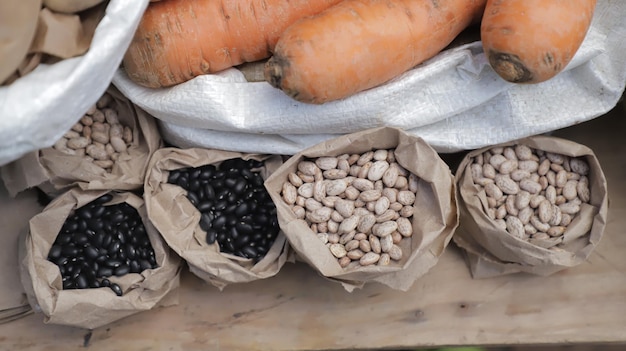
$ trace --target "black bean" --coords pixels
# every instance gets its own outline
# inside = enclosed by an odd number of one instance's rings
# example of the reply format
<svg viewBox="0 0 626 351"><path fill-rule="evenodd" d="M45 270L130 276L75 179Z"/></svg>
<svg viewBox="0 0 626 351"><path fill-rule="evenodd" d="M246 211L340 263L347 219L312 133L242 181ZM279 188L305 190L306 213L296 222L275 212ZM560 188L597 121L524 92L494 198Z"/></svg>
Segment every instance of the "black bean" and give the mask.
<svg viewBox="0 0 626 351"><path fill-rule="evenodd" d="M129 262L130 272L133 273L139 273L141 272L141 268L140 263L136 260L132 260Z"/></svg>
<svg viewBox="0 0 626 351"><path fill-rule="evenodd" d="M114 283L110 283L109 288L118 296L122 296L123 294L123 292L121 288L118 284Z"/></svg>
<svg viewBox="0 0 626 351"><path fill-rule="evenodd" d="M212 244L216 241L217 237L217 231L212 229L210 229L206 231L207 233L206 239L207 243L211 245Z"/></svg>
<svg viewBox="0 0 626 351"><path fill-rule="evenodd" d="M264 182L264 181L260 174L258 173L254 173L253 177L251 179L251 183L259 187L262 187Z"/></svg>
<svg viewBox="0 0 626 351"><path fill-rule="evenodd" d="M249 169L247 168L245 168L240 171L242 172L240 172L244 179L249 179L253 177L254 177L254 173Z"/></svg>
<svg viewBox="0 0 626 351"><path fill-rule="evenodd" d="M104 267L99 267L99 268L96 273L96 276L99 277L108 277L112 275L113 275L113 269L109 267L106 267L102 266Z"/></svg>
<svg viewBox="0 0 626 351"><path fill-rule="evenodd" d="M248 214L250 210L250 207L248 202L243 202L239 204L238 204L234 212L238 217L241 217Z"/></svg>
<svg viewBox="0 0 626 351"><path fill-rule="evenodd" d="M89 288L99 288L100 286L100 282L96 279L90 279L89 282Z"/></svg>
<svg viewBox="0 0 626 351"><path fill-rule="evenodd" d="M82 289L87 288L89 285L87 280L85 276L81 275L78 275L75 279L75 283L77 288Z"/></svg>
<svg viewBox="0 0 626 351"><path fill-rule="evenodd" d="M219 216L214 219L212 223L212 227L218 230L219 230L223 229L226 224L227 218L224 216Z"/></svg>
<svg viewBox="0 0 626 351"><path fill-rule="evenodd" d="M95 231L103 229L105 224L100 218L94 218L88 221L88 225L90 229Z"/></svg>
<svg viewBox="0 0 626 351"><path fill-rule="evenodd" d="M100 205L95 205L92 210L92 215L94 218L98 218L102 216L104 213L106 209L104 206Z"/></svg>
<svg viewBox="0 0 626 351"><path fill-rule="evenodd" d="M235 251L235 247L233 242L232 242L230 238L227 238L225 245L225 246L230 252L234 252Z"/></svg>
<svg viewBox="0 0 626 351"><path fill-rule="evenodd" d="M151 268L156 267L157 263L156 264L156 259L153 252L152 251L152 255L149 255L148 260L150 264L150 266Z"/></svg>
<svg viewBox="0 0 626 351"><path fill-rule="evenodd" d="M201 186L200 180L196 179L192 179L194 180L190 180L189 185L189 190L195 192L199 190Z"/></svg>
<svg viewBox="0 0 626 351"><path fill-rule="evenodd" d="M240 178L232 189L234 193L240 195L244 193L248 186L248 184L245 179L246 178Z"/></svg>
<svg viewBox="0 0 626 351"><path fill-rule="evenodd" d="M113 213L110 217L110 220L111 222L116 224L121 222L124 221L124 213L120 211L121 212L117 212Z"/></svg>
<svg viewBox="0 0 626 351"><path fill-rule="evenodd" d="M230 239L233 240L233 241L238 239L240 235L236 227L230 227L228 231L229 235L230 235Z"/></svg>
<svg viewBox="0 0 626 351"><path fill-rule="evenodd" d="M117 231L117 234L115 238L113 239L119 241L120 244L125 244L126 242L126 233L127 233L129 229L127 228L125 229L121 229Z"/></svg>
<svg viewBox="0 0 626 351"><path fill-rule="evenodd" d="M95 200L94 199L94 203L99 204L104 204L112 200L113 196L110 194L106 194L101 196Z"/></svg>
<svg viewBox="0 0 626 351"><path fill-rule="evenodd" d="M65 280L62 282L63 288L64 289L70 289L74 288L74 282L70 280Z"/></svg>
<svg viewBox="0 0 626 351"><path fill-rule="evenodd" d="M136 255L136 250L134 246L129 243L127 243L124 247L124 251L128 259L134 259Z"/></svg>
<svg viewBox="0 0 626 351"><path fill-rule="evenodd" d="M151 245L149 237L145 235L144 235L140 238L139 245L141 247L150 247Z"/></svg>
<svg viewBox="0 0 626 351"><path fill-rule="evenodd" d="M243 198L246 200L250 200L254 198L255 194L255 193L253 189L249 189L244 193Z"/></svg>
<svg viewBox="0 0 626 351"><path fill-rule="evenodd" d="M181 175L181 177L177 180L176 184L183 188L183 189L187 189L189 188L189 184L188 179L186 175Z"/></svg>
<svg viewBox="0 0 626 351"><path fill-rule="evenodd" d="M224 180L224 185L229 188L233 188L238 182L238 179L234 178L228 178Z"/></svg>
<svg viewBox="0 0 626 351"><path fill-rule="evenodd" d="M119 252L120 247L121 245L119 241L115 241L111 243L107 249L108 249L109 253L114 253Z"/></svg>
<svg viewBox="0 0 626 351"><path fill-rule="evenodd" d="M251 241L251 237L248 235L242 235L235 239L235 246L240 248L245 246Z"/></svg>
<svg viewBox="0 0 626 351"><path fill-rule="evenodd" d="M256 248L250 246L246 246L241 249L241 250L247 258L254 258L257 256L257 252L258 253Z"/></svg>
<svg viewBox="0 0 626 351"><path fill-rule="evenodd" d="M108 260L108 252L102 252L107 250L105 249L100 249L99 252L100 256L97 257L94 261L100 264L104 264L105 261Z"/></svg>
<svg viewBox="0 0 626 351"><path fill-rule="evenodd" d="M78 216L84 219L91 219L92 217L91 209L88 207L82 207L77 210L77 212Z"/></svg>
<svg viewBox="0 0 626 351"><path fill-rule="evenodd" d="M257 242L263 239L265 235L264 234L260 232L257 232L253 234L251 239L253 242Z"/></svg>
<svg viewBox="0 0 626 351"><path fill-rule="evenodd" d="M72 265L71 267L71 271L70 275L71 279L72 279L76 280L79 275L81 275L82 269L82 267L79 263L79 265Z"/></svg>
<svg viewBox="0 0 626 351"><path fill-rule="evenodd" d="M101 288L102 287L109 287L111 283L109 279L105 278L100 281Z"/></svg>
<svg viewBox="0 0 626 351"><path fill-rule="evenodd" d="M145 233L145 228L143 224L140 225L135 227L133 231L133 234L137 236L146 234Z"/></svg>
<svg viewBox="0 0 626 351"><path fill-rule="evenodd" d="M101 230L100 230L96 232L96 233L91 239L92 244L99 247L102 246L103 240L104 242L104 236L107 234Z"/></svg>
<svg viewBox="0 0 626 351"><path fill-rule="evenodd" d="M226 218L227 218L226 222L226 226L229 227L234 227L238 221L239 221L237 217L233 214L234 215L227 215Z"/></svg>
<svg viewBox="0 0 626 351"><path fill-rule="evenodd" d="M48 255L48 259L52 261L53 261L57 259L61 256L62 251L62 247L58 245L53 245L49 251Z"/></svg>
<svg viewBox="0 0 626 351"><path fill-rule="evenodd" d="M174 171L170 171L168 177L168 183L176 183L180 175L180 172L177 170L172 170Z"/></svg>
<svg viewBox="0 0 626 351"><path fill-rule="evenodd" d="M204 198L208 200L212 200L215 199L216 195L214 187L209 183L208 183L204 185Z"/></svg>
<svg viewBox="0 0 626 351"><path fill-rule="evenodd" d="M201 212L205 212L209 211L212 207L213 206L213 202L209 200L206 200L201 202L195 207Z"/></svg>
<svg viewBox="0 0 626 351"><path fill-rule="evenodd" d="M207 180L211 178L213 174L214 170L214 168L212 167L203 166L202 168L201 166L201 172L198 178L203 180Z"/></svg>
<svg viewBox="0 0 626 351"><path fill-rule="evenodd" d="M62 247L61 253L65 256L73 257L77 256L80 251L80 250L78 247L74 246L66 246Z"/></svg>
<svg viewBox="0 0 626 351"><path fill-rule="evenodd" d="M78 223L74 220L69 220L65 222L62 228L62 231L71 232L73 232L77 230L78 228Z"/></svg>
<svg viewBox="0 0 626 351"><path fill-rule="evenodd" d="M89 227L87 221L84 219L80 219L78 222L78 228L77 230L82 232L86 231Z"/></svg>
<svg viewBox="0 0 626 351"><path fill-rule="evenodd" d="M198 168L194 168L189 174L190 179L194 179L194 180L198 179L202 172L202 169Z"/></svg>
<svg viewBox="0 0 626 351"><path fill-rule="evenodd" d="M130 271L130 266L125 264L119 266L114 269L114 275L118 276L122 276L128 274Z"/></svg>
<svg viewBox="0 0 626 351"><path fill-rule="evenodd" d="M189 191L186 196L189 201L195 206L200 202L200 200L196 194L195 192Z"/></svg>
<svg viewBox="0 0 626 351"><path fill-rule="evenodd" d="M249 225L249 224L242 222L238 222L236 225L236 227L239 232L239 233L247 235L252 234L253 230L252 226Z"/></svg>
<svg viewBox="0 0 626 351"><path fill-rule="evenodd" d="M93 259L97 258L99 256L99 252L98 249L93 246L88 245L83 248L83 252L88 258Z"/></svg>
<svg viewBox="0 0 626 351"><path fill-rule="evenodd" d="M145 259L140 259L139 262L141 271L143 271L147 269L151 269L152 267L152 265L149 260Z"/></svg>
<svg viewBox="0 0 626 351"><path fill-rule="evenodd" d="M80 246L82 246L88 243L89 241L89 235L88 237L87 233L76 233L74 236L74 243Z"/></svg>
<svg viewBox="0 0 626 351"><path fill-rule="evenodd" d="M228 205L228 201L224 200L218 200L215 204L214 206L215 210L220 211L224 211L225 209Z"/></svg>
<svg viewBox="0 0 626 351"><path fill-rule="evenodd" d="M109 259L105 262L104 262L106 266L114 268L116 268L123 264L124 263L120 260L116 259Z"/></svg>
<svg viewBox="0 0 626 351"><path fill-rule="evenodd" d="M225 198L229 203L234 204L236 204L240 197L241 196L234 192L232 192Z"/></svg>

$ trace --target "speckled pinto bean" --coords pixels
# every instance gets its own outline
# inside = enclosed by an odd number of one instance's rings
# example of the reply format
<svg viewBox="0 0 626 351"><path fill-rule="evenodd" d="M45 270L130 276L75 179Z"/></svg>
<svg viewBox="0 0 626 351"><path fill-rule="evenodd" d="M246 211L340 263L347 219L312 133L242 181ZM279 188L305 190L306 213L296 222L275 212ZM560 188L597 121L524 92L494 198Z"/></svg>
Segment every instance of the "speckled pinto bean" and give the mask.
<svg viewBox="0 0 626 351"><path fill-rule="evenodd" d="M52 146L53 148L65 154L83 158L89 161L94 161L94 165L103 168L106 172L111 172L120 154L124 154L133 142L133 133L131 127L120 124L118 113L113 103L113 97L106 92L66 134Z"/></svg>
<svg viewBox="0 0 626 351"><path fill-rule="evenodd" d="M484 190L488 205L486 213L493 220L495 225L518 239L527 241L543 248L557 250L568 225L580 210L580 204L589 202L589 166L584 158L577 158L550 152L546 152L523 145L516 145L512 147L493 148L474 157L468 165L466 171L472 178L475 185Z"/></svg>
<svg viewBox="0 0 626 351"><path fill-rule="evenodd" d="M412 219L416 199L421 180L395 161L394 149L377 149L358 154L345 154L337 156L323 156L318 158L304 159L297 164L297 171L289 174L281 190L282 199L292 207L297 218L305 220L310 228L330 250L337 259L340 266L346 269L374 264L387 265L400 261L404 254L398 245L403 240L409 240L413 234ZM298 195L309 198L321 198L314 206L300 206L297 200ZM307 179L297 174L312 175L317 173L317 169L323 170L321 179ZM318 188L326 190L324 194L315 195ZM318 204L325 206L319 208Z"/></svg>

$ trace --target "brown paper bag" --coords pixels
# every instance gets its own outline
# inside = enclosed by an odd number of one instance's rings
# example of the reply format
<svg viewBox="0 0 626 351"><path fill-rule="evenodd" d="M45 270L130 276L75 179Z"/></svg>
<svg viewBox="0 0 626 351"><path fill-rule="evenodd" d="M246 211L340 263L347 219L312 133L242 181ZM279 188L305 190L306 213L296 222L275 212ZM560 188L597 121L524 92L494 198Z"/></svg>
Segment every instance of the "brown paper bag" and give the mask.
<svg viewBox="0 0 626 351"><path fill-rule="evenodd" d="M369 282L378 282L386 285L393 289L405 291L411 287L415 280L427 273L437 262L451 238L458 224L458 212L455 196L455 185L450 169L433 149L422 139L395 128L384 127L359 132L338 137L303 150L289 159L266 181L266 185L277 207L279 222L298 258L308 263L324 277L340 282L348 292ZM291 208L281 197L282 184L287 181L288 174L296 171L298 163L305 158L314 158L322 156L338 156L345 153L362 153L375 149L389 149L395 147L395 157L397 162L406 169L419 177L419 190L414 204L415 214L412 218L413 234L409 240L404 239L403 256L399 263L386 266L368 266L351 269L343 269L330 251L308 226L305 220L297 219Z"/></svg>
<svg viewBox="0 0 626 351"><path fill-rule="evenodd" d="M20 258L21 280L34 311L44 313L44 323L60 324L92 329L102 326L130 315L153 308L167 299L168 305L177 302L181 261L169 248L149 221L143 199L129 192L110 192L115 196L107 205L125 202L138 210L155 253L158 268L147 269L140 273L130 273L120 277L112 276L109 280L120 285L124 292L123 296L118 296L108 287L99 288L63 290L60 270L56 264L47 260L48 253L67 217L71 215L72 211L94 200L109 191L85 191L75 188L58 197L29 221L29 228L20 244Z"/></svg>
<svg viewBox="0 0 626 351"><path fill-rule="evenodd" d="M0 84L4 82L16 70L27 55L30 44L35 36L38 20L37 20L41 5L41 0L22 0L18 1L4 1L0 2L0 63Z"/></svg>
<svg viewBox="0 0 626 351"><path fill-rule="evenodd" d="M459 195L459 206L461 214L461 224L453 239L456 244L465 250L472 275L476 279L520 272L546 276L584 262L599 242L605 229L608 210L608 197L606 180L598 160L591 149L583 145L560 138L547 136L536 136L472 151L466 155L458 167L456 178ZM588 204L582 204L580 211L567 227L558 251L549 250L535 245L525 240L518 239L499 227L485 214L486 198L484 190L474 184L471 173L468 168L472 158L493 147L505 147L518 144L525 145L535 149L573 157L583 157L589 165L589 177L590 200Z"/></svg>
<svg viewBox="0 0 626 351"><path fill-rule="evenodd" d="M118 116L121 124L131 127L133 134L133 141L126 153L122 153L110 172L109 172L80 156L68 155L51 147L30 153L15 161L2 167L1 171L2 177L11 195L15 196L20 191L37 186L50 195L55 196L67 189L76 185L85 190L100 190L104 189L127 190L142 189L149 159L154 152L163 145L155 119L144 111L136 106L121 94L115 87L111 86L107 91L114 99L112 103L118 111Z"/></svg>
<svg viewBox="0 0 626 351"><path fill-rule="evenodd" d="M3 246L0 250L0 281L2 284L0 287L0 324L10 321L17 317L26 315L31 309L28 302L20 281L18 253L17 250L19 237L31 217L41 212L43 208L37 201L37 195L35 191L26 191L20 194L15 198L10 198L1 181L0 182L0 228L2 228L0 234Z"/></svg>
<svg viewBox="0 0 626 351"><path fill-rule="evenodd" d="M11 39L19 39L20 48L14 50L15 45L11 40L6 47L8 58L10 64L0 69L0 85L9 85L19 78L29 73L37 67L40 63L53 64L61 60L82 55L89 49L96 28L104 15L107 2L99 0L75 1L81 8L92 7L75 14L57 12L54 8L64 7L69 10L72 6L67 0L49 0L53 6L41 6L41 0L34 1L29 0L27 8L22 1L19 6L9 3L7 12L0 6L0 23L4 24L14 34ZM3 48L0 44L0 57L4 56ZM3 11L9 15L5 18L1 17ZM30 7L28 19L25 13ZM20 24L14 26L16 18ZM33 32L26 32L27 28ZM96 2L101 3L98 7Z"/></svg>
<svg viewBox="0 0 626 351"><path fill-rule="evenodd" d="M187 191L177 185L167 183L169 171L190 167L198 167L210 164L217 165L224 160L236 158L261 160L265 162L265 168L262 175L264 179L282 164L281 156L267 156L217 150L194 148L190 149L164 148L157 151L152 157L146 179L144 191L149 217L170 247L180 255L188 264L191 272L202 279L221 289L232 283L242 283L271 277L277 274L282 266L288 261L293 261L284 233L279 232L272 246L265 256L255 264L253 260L221 252L217 243L210 245L206 243L206 232L199 227L200 213L186 197Z"/></svg>

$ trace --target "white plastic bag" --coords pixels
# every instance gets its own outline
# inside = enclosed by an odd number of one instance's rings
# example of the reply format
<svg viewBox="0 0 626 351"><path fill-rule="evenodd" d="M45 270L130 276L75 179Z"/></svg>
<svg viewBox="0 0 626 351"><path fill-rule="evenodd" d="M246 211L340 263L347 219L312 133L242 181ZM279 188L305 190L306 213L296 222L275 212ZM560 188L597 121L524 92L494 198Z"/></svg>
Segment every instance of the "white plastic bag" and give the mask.
<svg viewBox="0 0 626 351"><path fill-rule="evenodd" d="M615 106L624 89L626 77L626 0L599 0L591 28L582 46L564 72L544 83L533 85L515 85L500 79L489 66L479 41L442 52L434 58L384 85L355 95L346 99L317 106L298 102L264 82L246 82L242 73L233 68L216 75L204 75L170 88L150 89L134 84L120 68L113 77L113 83L132 101L160 120L163 138L171 144L182 147L206 147L245 152L294 154L300 150L337 135L382 126L399 127L423 138L441 152L449 152L480 147L557 129L597 117Z"/></svg>
<svg viewBox="0 0 626 351"><path fill-rule="evenodd" d="M0 166L17 159L28 152L51 146L84 115L90 106L94 104L110 85L113 75L120 63L149 0L110 0L104 17L98 25L88 51L82 56L63 60L51 65L41 64L33 71L9 85L0 87Z"/></svg>

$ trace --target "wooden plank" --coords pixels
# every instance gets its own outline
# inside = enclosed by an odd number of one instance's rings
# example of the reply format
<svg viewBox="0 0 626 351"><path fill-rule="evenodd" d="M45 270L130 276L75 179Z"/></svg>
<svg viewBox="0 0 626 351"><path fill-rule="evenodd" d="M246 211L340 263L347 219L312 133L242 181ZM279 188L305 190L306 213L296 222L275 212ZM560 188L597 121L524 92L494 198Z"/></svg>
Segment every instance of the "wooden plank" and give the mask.
<svg viewBox="0 0 626 351"><path fill-rule="evenodd" d="M275 278L229 287L221 291L184 272L179 305L157 309L132 316L91 332L75 328L43 324L41 315L37 314L0 326L0 348L14 350L64 350L88 345L90 350L158 349L177 350L301 350L402 348L439 345L563 344L567 343L626 342L626 205L626 147L621 138L626 129L625 110L617 109L610 114L553 134L589 145L595 151L606 173L610 192L610 208L606 235L585 264L547 277L540 277L522 274L479 280L472 280L460 250L451 244L435 267L407 292L397 292L380 285L368 285L352 293L346 293L339 284L325 280L303 263L286 265Z"/></svg>

